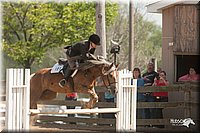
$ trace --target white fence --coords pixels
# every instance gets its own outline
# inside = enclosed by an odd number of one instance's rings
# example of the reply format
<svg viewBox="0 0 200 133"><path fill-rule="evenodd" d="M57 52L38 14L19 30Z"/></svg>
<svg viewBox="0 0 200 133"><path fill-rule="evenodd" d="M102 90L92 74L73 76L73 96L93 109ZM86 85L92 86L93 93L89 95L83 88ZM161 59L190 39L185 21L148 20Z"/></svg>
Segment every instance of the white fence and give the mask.
<svg viewBox="0 0 200 133"><path fill-rule="evenodd" d="M117 87L118 91L117 96L117 108L121 109L120 110L120 113L119 111L116 125L117 130L125 130L125 131L129 130L136 131L136 107L137 101L136 103L137 91L137 80L132 80L133 75L131 71L125 70L121 70L118 74L118 83Z"/></svg>
<svg viewBox="0 0 200 133"><path fill-rule="evenodd" d="M22 69L8 69L7 72L7 88L6 93L7 103L6 128L9 130L17 130L29 129L29 114L75 114L80 113L78 114L93 113L116 113L116 130L119 131L136 131L136 106L137 84L136 80L132 80L132 72L131 72L127 70L123 70L119 71L118 77L117 92L117 108L93 109L78 109L80 110L69 109L63 112L40 112L40 110L31 110L29 109L30 99L30 91L29 87L30 77L30 70L26 69L25 72L25 77L24 74L24 70Z"/></svg>
<svg viewBox="0 0 200 133"><path fill-rule="evenodd" d="M13 130L24 130L29 129L29 115L30 95L30 70L28 69L7 69L6 78L6 130L12 131Z"/></svg>

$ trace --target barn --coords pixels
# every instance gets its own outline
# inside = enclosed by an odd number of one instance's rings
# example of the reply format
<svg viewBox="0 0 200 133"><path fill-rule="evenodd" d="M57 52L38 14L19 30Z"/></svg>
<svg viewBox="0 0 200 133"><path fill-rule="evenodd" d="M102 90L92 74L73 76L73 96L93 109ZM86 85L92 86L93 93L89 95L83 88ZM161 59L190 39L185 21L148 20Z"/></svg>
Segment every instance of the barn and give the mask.
<svg viewBox="0 0 200 133"><path fill-rule="evenodd" d="M194 67L199 74L200 70L199 63L198 57L199 59L199 55L200 27L199 29L200 23L200 2L197 0L178 0L174 1L170 0L163 0L147 5L147 11L150 13L158 13L162 14L162 69L166 71L167 75L167 78L170 82L171 85L177 82L179 77L188 73L190 67ZM178 109L165 109L164 112L165 117L174 118L184 118L184 110L180 108ZM182 92L169 92L168 97L169 102L173 102L184 101L185 94ZM198 111L197 105L191 109L191 113L190 117L195 118L193 119L198 119ZM198 92L191 93L192 100L198 102ZM173 112L179 112L178 114Z"/></svg>
<svg viewBox="0 0 200 133"><path fill-rule="evenodd" d="M148 5L147 6L147 11L150 13L158 13L162 14L162 66L161 66L163 70L165 70L167 74L168 80L172 83L177 81L179 77L187 73L190 67L194 67L196 69L198 74L200 69L198 61L199 53L199 33L200 11L199 7L198 0L178 0L174 1L168 0L162 0Z"/></svg>

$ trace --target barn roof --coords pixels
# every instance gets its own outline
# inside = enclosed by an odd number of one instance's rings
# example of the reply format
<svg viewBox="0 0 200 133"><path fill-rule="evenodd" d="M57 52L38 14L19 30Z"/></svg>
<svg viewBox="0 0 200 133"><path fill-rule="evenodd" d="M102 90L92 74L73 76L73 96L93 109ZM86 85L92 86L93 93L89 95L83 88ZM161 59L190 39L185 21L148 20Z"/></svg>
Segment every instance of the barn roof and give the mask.
<svg viewBox="0 0 200 133"><path fill-rule="evenodd" d="M161 13L163 9L165 9L178 4L196 4L200 1L198 0L161 0L159 1L158 1L154 3L152 3L146 6L147 8L147 12L154 13Z"/></svg>

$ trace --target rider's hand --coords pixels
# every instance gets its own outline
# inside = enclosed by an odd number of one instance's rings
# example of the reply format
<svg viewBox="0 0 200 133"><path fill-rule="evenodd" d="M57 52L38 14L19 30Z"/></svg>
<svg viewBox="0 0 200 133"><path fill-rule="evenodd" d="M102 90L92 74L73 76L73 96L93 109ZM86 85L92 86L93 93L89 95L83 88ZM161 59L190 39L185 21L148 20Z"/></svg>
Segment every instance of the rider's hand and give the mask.
<svg viewBox="0 0 200 133"><path fill-rule="evenodd" d="M89 53L86 53L86 57L89 58L90 57Z"/></svg>
<svg viewBox="0 0 200 133"><path fill-rule="evenodd" d="M86 57L89 59L96 59L96 58L93 54L87 53L86 52Z"/></svg>

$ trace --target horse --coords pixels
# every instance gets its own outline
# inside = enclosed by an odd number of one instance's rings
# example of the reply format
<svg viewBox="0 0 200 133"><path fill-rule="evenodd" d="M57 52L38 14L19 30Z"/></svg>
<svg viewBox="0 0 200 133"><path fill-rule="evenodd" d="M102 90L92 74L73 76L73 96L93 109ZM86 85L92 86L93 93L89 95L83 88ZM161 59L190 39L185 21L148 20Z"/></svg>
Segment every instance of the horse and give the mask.
<svg viewBox="0 0 200 133"><path fill-rule="evenodd" d="M30 82L30 109L37 109L37 102L43 100L51 100L57 97L57 93L69 93L73 92L89 94L90 98L89 102L85 105L85 108L93 108L95 104L98 100L98 97L95 91L94 87L96 82L95 81L98 77L102 77L102 79L107 86L113 86L110 88L115 89L116 79L116 66L112 63L110 63L106 61L99 61L93 60L95 61L89 61L90 65L90 67L86 69L81 69L73 76L74 86L74 91L68 84L68 82L63 88L59 86L59 81L64 78L63 74L61 73L51 73L51 68L44 68L39 70L33 74L31 75Z"/></svg>
<svg viewBox="0 0 200 133"><path fill-rule="evenodd" d="M194 121L190 118L187 118L183 120L183 124L182 125L187 127L188 129L190 124L191 124L195 125Z"/></svg>

